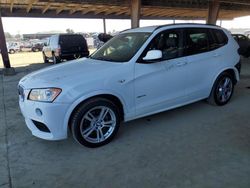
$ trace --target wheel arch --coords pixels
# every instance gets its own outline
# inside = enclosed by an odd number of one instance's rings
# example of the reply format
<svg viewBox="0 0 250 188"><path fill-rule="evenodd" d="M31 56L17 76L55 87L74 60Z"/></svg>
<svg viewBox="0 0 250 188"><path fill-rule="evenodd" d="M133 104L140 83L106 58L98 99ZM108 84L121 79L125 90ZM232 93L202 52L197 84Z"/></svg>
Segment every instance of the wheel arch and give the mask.
<svg viewBox="0 0 250 188"><path fill-rule="evenodd" d="M235 84L239 81L240 77L239 79L239 74L238 70L234 67L229 67L231 68L226 68L220 71L220 73L218 73L215 77L213 81L213 85L217 79L221 74L226 72L227 73L228 73L233 76L234 85Z"/></svg>
<svg viewBox="0 0 250 188"><path fill-rule="evenodd" d="M120 114L121 114L121 119L123 122L126 109L124 101L119 97L116 95L108 93L98 93L100 94L96 94L88 96L82 97L74 102L69 108L68 112L66 114L64 121L64 127L63 127L65 131L69 130L70 128L70 122L73 114L80 106L81 105L87 101L94 98L103 98L109 100L113 102L118 106Z"/></svg>
<svg viewBox="0 0 250 188"><path fill-rule="evenodd" d="M230 68L226 68L222 70L215 76L211 85L212 85L211 90L210 88L209 96L210 96L213 89L215 83L218 78L221 74L226 72L232 75L234 80L233 79L235 85L239 80L239 73L237 69L236 68L228 67Z"/></svg>

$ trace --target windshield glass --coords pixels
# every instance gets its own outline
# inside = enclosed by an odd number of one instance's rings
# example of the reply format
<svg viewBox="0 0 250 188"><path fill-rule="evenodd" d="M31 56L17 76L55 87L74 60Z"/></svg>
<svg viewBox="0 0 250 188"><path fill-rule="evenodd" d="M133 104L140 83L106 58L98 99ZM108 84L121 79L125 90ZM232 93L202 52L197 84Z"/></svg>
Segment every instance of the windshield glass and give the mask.
<svg viewBox="0 0 250 188"><path fill-rule="evenodd" d="M120 34L116 36L110 40L103 46L93 54L89 58L100 60L115 62L128 62L135 54L143 44L148 38L150 35L150 33L145 33L139 32L141 33L126 33Z"/></svg>

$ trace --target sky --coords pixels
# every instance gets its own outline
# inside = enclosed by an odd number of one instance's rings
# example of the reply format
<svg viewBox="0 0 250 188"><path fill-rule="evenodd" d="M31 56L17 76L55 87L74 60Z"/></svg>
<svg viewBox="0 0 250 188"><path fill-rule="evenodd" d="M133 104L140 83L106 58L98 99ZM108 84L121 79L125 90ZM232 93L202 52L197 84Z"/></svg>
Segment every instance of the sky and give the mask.
<svg viewBox="0 0 250 188"><path fill-rule="evenodd" d="M13 34L27 34L41 32L52 31L65 32L67 28L73 29L75 33L76 32L103 32L103 19L73 19L51 18L2 18L3 23L4 31ZM230 21L222 21L222 26L228 29L235 28L250 28L250 16L238 18ZM119 31L129 29L131 25L130 20L113 20L107 19L106 24L107 32L115 30L115 31ZM173 20L140 20L140 26L159 25L173 23ZM176 20L176 23L190 22L192 23L194 22L205 23L205 21L195 21L189 20L191 21ZM220 26L220 21L216 23Z"/></svg>

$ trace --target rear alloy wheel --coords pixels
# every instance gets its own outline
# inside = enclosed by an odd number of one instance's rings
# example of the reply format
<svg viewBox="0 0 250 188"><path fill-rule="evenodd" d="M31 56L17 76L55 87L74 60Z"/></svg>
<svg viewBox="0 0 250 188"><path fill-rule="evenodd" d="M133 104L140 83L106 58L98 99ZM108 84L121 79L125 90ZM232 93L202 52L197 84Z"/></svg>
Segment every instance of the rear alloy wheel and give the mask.
<svg viewBox="0 0 250 188"><path fill-rule="evenodd" d="M97 99L92 99L80 106L76 112L73 115L71 123L71 128L73 136L76 141L82 145L89 147L98 147L106 144L110 142L118 131L120 122L120 118L119 111L115 104L108 100L101 98L95 98Z"/></svg>
<svg viewBox="0 0 250 188"><path fill-rule="evenodd" d="M230 100L233 94L234 88L233 78L232 78L231 74L226 73L222 73L217 79L215 83L209 98L208 101L213 104L221 106L227 104Z"/></svg>

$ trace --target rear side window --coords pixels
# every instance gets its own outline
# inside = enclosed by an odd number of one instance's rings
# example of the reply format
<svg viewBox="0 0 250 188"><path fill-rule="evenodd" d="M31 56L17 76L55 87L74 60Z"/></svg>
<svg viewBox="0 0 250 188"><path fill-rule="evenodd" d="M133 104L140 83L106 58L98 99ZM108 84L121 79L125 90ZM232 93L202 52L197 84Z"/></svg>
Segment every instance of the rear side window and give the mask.
<svg viewBox="0 0 250 188"><path fill-rule="evenodd" d="M203 28L187 28L185 34L186 32L185 39L186 37L185 51L185 55L192 55L204 52L209 51L209 40L208 33L207 29Z"/></svg>
<svg viewBox="0 0 250 188"><path fill-rule="evenodd" d="M84 50L87 50L87 46L86 41L82 35L61 35L60 38L60 43L59 41L61 48L67 48L67 49L71 48L75 48L79 47Z"/></svg>
<svg viewBox="0 0 250 188"><path fill-rule="evenodd" d="M211 49L212 50L219 48L227 44L228 40L227 36L226 35L222 30L214 29L210 29L210 34L212 35L212 39L210 43Z"/></svg>

